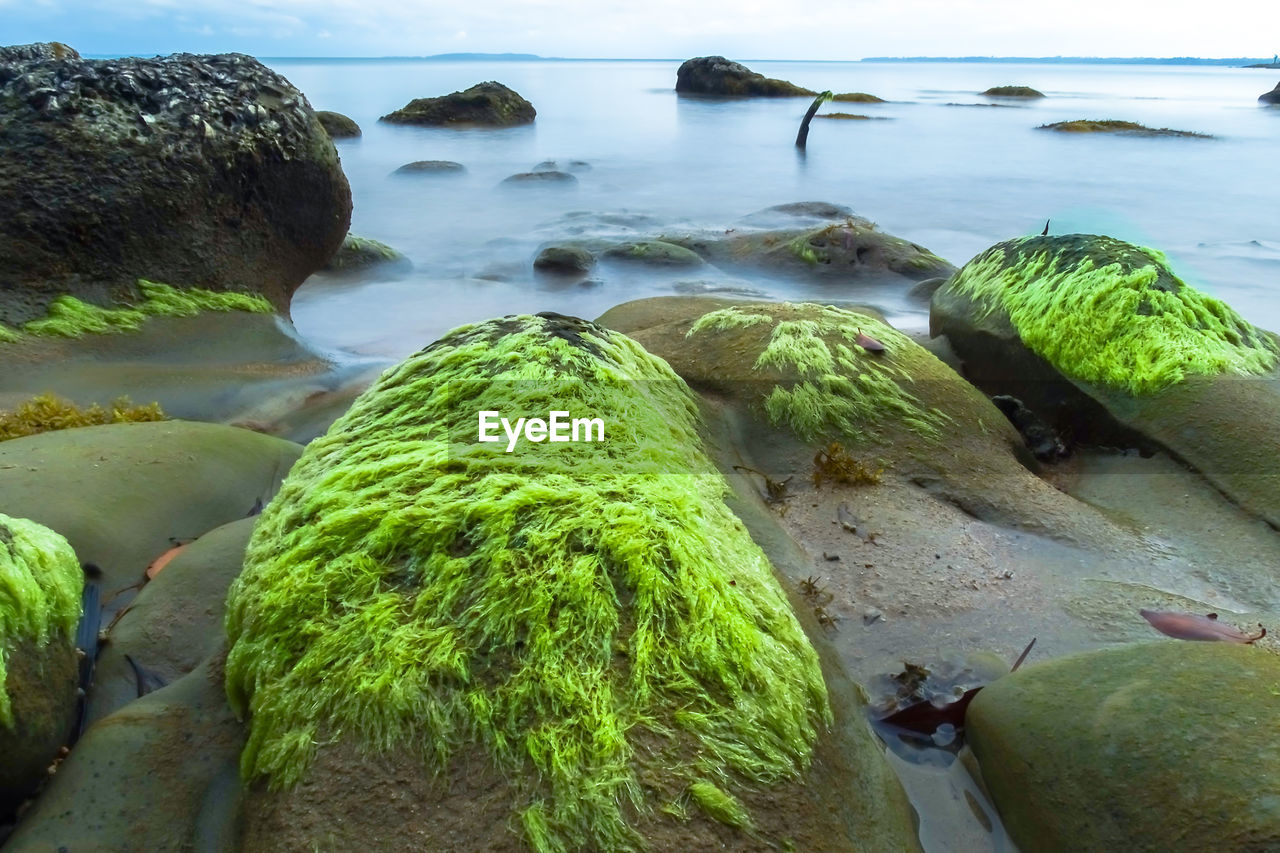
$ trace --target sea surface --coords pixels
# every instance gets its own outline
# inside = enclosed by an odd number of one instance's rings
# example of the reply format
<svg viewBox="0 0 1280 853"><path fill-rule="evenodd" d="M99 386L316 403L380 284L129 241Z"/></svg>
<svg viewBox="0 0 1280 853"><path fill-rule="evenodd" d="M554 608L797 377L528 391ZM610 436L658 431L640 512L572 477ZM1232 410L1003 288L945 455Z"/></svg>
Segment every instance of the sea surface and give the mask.
<svg viewBox="0 0 1280 853"><path fill-rule="evenodd" d="M568 239L613 239L738 228L743 217L769 206L801 200L839 203L959 265L997 241L1042 231L1108 234L1163 250L1183 279L1223 299L1259 326L1280 330L1280 195L1274 169L1280 109L1261 107L1255 99L1275 85L1276 71L1219 67L949 63L747 62L754 70L817 90L870 92L889 101L883 104L828 104L822 109L872 115L873 121L814 121L804 155L793 144L808 98L717 100L679 96L673 91L678 61L477 61L266 59L304 92L314 107L346 113L362 125L363 137L336 143L355 198L351 233L382 240L408 255L415 267L408 275L352 283L313 277L295 296L292 315L301 333L319 345L394 359L419 349L455 325L510 313L550 310L591 318L628 299L665 294L689 279L754 288L777 299L857 300L853 287L702 272L597 268L592 286L549 286L532 277L530 264L541 245ZM445 94L487 80L499 80L527 97L539 111L535 124L510 130L470 130L394 126L377 119L415 98ZM1214 135L1212 140L1061 134L1036 129L1044 123L1075 119L1121 119ZM573 188L499 188L502 179L546 160L588 162ZM469 170L458 178L408 178L390 174L405 162L454 159ZM882 294L877 303L897 325L917 331L928 326L924 309ZM1030 85L1048 96L1035 102L995 101L977 93L1003 84Z"/></svg>

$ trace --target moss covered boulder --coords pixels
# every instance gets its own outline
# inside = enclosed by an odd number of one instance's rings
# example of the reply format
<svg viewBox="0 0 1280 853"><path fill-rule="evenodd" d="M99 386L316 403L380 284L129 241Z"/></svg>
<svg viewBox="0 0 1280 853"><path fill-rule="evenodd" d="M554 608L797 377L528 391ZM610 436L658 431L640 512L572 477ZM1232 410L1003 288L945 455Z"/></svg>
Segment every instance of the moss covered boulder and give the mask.
<svg viewBox="0 0 1280 853"><path fill-rule="evenodd" d="M162 58L81 59L73 52L9 52L0 56L0 316L0 323L12 327L43 317L55 299L67 294L92 305L110 307L144 298L138 279L167 282L176 287L258 294L286 313L292 292L336 251L349 225L351 193L332 142L303 95L285 79L246 55L201 56L182 54Z"/></svg>
<svg viewBox="0 0 1280 853"><path fill-rule="evenodd" d="M767 78L739 63L728 60L722 56L706 56L685 60L678 69L675 91L679 93L724 96L812 96L818 93L782 80Z"/></svg>
<svg viewBox="0 0 1280 853"><path fill-rule="evenodd" d="M0 756L0 823L46 776L46 769L68 739L75 714L78 679L78 663L73 639L81 613L82 569L67 539L33 521L0 514Z"/></svg>
<svg viewBox="0 0 1280 853"><path fill-rule="evenodd" d="M1032 99L1045 98L1043 93L1031 87L1019 85L1003 85L990 88L980 94L989 97Z"/></svg>
<svg viewBox="0 0 1280 853"><path fill-rule="evenodd" d="M1280 657L1253 647L1229 644L1164 641L1077 655L1026 668L983 688L967 711L966 734L1006 828L1022 849L1041 851L1112 850L1141 851L1198 850L1272 850L1280 848L1280 743L1275 726L1280 680Z"/></svg>
<svg viewBox="0 0 1280 853"><path fill-rule="evenodd" d="M726 269L737 269L826 283L856 283L862 285L909 285L920 280L951 274L955 267L920 245L881 231L873 222L861 217L849 216L843 222L804 229L791 229L740 232L718 237L663 237L695 251L711 263Z"/></svg>
<svg viewBox="0 0 1280 853"><path fill-rule="evenodd" d="M397 168L392 174L411 177L424 177L431 176L440 177L449 176L456 177L466 174L467 170L463 164L453 161L431 160L420 160L411 162Z"/></svg>
<svg viewBox="0 0 1280 853"><path fill-rule="evenodd" d="M532 104L515 91L500 83L489 81L477 84L465 90L438 97L414 99L400 109L383 116L379 119L388 123L433 126L473 127L508 127L532 123L536 117L536 111Z"/></svg>
<svg viewBox="0 0 1280 853"><path fill-rule="evenodd" d="M556 276L582 277L595 266L595 258L591 251L577 246L548 246L539 251L533 262L533 269L540 273Z"/></svg>
<svg viewBox="0 0 1280 853"><path fill-rule="evenodd" d="M970 377L992 393L1009 393L1079 441L1165 450L1191 465L1238 504L1276 524L1280 523L1280 439L1272 427L1280 418L1280 341L1272 333L1255 328L1224 303L1185 284L1160 252L1092 234L1024 238L999 244L980 254L933 294L930 330L947 337Z"/></svg>
<svg viewBox="0 0 1280 853"><path fill-rule="evenodd" d="M340 139L357 138L361 136L362 132L358 124L352 119L344 114L332 111L322 110L316 112L317 119L328 134L335 140Z"/></svg>
<svg viewBox="0 0 1280 853"><path fill-rule="evenodd" d="M338 251L323 268L323 272L346 277L353 276L376 269L379 273L406 272L412 268L412 263L405 255L388 245L374 239L348 234Z"/></svg>
<svg viewBox="0 0 1280 853"><path fill-rule="evenodd" d="M311 850L314 845L516 850L739 849L901 850L915 847L909 808L861 719L833 713L821 665L763 555L722 501L727 486L701 450L694 398L671 369L627 338L576 318L550 314L507 318L460 328L385 374L326 435L312 443L255 529L244 568L229 597L227 692L251 730L241 766L252 792L246 812L246 850ZM603 420L603 441L479 441L478 412L514 419L562 411Z"/></svg>
<svg viewBox="0 0 1280 853"><path fill-rule="evenodd" d="M705 263L696 252L681 246L659 240L631 241L611 246L602 253L604 258L617 262L642 264L659 267L694 267L701 266Z"/></svg>

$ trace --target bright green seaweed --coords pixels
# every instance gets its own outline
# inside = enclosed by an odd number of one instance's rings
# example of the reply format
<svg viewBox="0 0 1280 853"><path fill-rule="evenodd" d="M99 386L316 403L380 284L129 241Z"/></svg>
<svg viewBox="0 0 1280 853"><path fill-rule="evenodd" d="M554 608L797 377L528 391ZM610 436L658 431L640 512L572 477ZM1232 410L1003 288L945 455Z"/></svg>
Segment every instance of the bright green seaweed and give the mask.
<svg viewBox="0 0 1280 853"><path fill-rule="evenodd" d="M1183 380L1186 375L1261 374L1273 369L1280 358L1280 347L1272 336L1253 327L1224 303L1185 284L1172 272L1163 253L1105 237L1069 234L1064 237L1028 237L995 245L975 258L956 274L947 287L975 299L984 315L1003 309L1024 343L1069 377L1141 395L1153 393Z"/></svg>
<svg viewBox="0 0 1280 853"><path fill-rule="evenodd" d="M519 316L460 328L387 373L302 457L255 529L243 572L229 593L227 689L234 708L251 719L242 772L283 788L301 780L319 744L349 733L366 749L408 751L440 771L460 745L479 743L511 778L522 799L517 826L538 851L638 849L643 843L626 815L654 815L698 781L724 788L794 779L808 764L818 732L831 720L819 664L763 554L722 501L727 485L702 452L693 395L668 366L626 337L573 318ZM552 408L606 418L606 442L598 444L537 444L507 454L505 444L476 443L477 411L543 417Z"/></svg>
<svg viewBox="0 0 1280 853"><path fill-rule="evenodd" d="M11 343L21 341L25 335L36 336L74 338L87 334L111 334L135 331L151 316L193 316L203 311L242 311L256 313L272 313L275 309L268 300L258 295L230 292L216 292L192 288L182 289L140 279L137 286L144 298L136 305L128 308L106 308L90 304L68 295L59 296L50 303L45 318L24 323L19 331L0 325L0 342Z"/></svg>
<svg viewBox="0 0 1280 853"><path fill-rule="evenodd" d="M692 325L687 336L745 328L768 322L773 325L770 337L751 368L755 371L770 370L795 381L777 384L764 400L764 408L772 424L786 424L805 441L838 434L858 441L872 438L886 421L895 421L926 437L937 439L947 418L944 413L925 407L906 388L914 379L894 358L895 351L915 346L907 337L872 316L821 305L783 303L769 306L769 314L748 306L723 308L703 316ZM856 345L859 330L883 343L887 351L876 355Z"/></svg>
<svg viewBox="0 0 1280 853"><path fill-rule="evenodd" d="M37 523L0 514L0 726L11 728L14 724L11 700L5 687L7 675L6 660L15 643L28 641L43 645L59 633L71 636L81 615L82 570L74 552L65 537Z"/></svg>

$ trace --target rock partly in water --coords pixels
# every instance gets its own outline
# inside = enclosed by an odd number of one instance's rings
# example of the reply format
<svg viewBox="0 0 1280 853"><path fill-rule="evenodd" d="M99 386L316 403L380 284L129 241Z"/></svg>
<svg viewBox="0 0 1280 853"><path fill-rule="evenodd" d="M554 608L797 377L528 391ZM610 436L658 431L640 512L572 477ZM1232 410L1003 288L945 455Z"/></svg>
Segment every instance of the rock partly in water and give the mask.
<svg viewBox="0 0 1280 853"><path fill-rule="evenodd" d="M477 127L508 127L532 123L537 115L533 105L513 90L500 83L490 81L477 84L465 90L438 97L414 99L404 107L379 119L390 123L432 126Z"/></svg>
<svg viewBox="0 0 1280 853"><path fill-rule="evenodd" d="M358 124L348 116L334 111L321 110L316 112L317 118L322 126L332 139L340 139L357 138L361 136L362 132Z"/></svg>
<svg viewBox="0 0 1280 853"><path fill-rule="evenodd" d="M796 86L790 82L765 77L736 62L730 61L721 56L707 56L686 60L678 69L675 91L679 93L727 96L814 96L816 92Z"/></svg>
<svg viewBox="0 0 1280 853"><path fill-rule="evenodd" d="M397 250L377 240L348 234L338 251L323 269L324 274L351 276L367 272L376 268L379 273L398 272L405 272L413 268L412 262Z"/></svg>
<svg viewBox="0 0 1280 853"><path fill-rule="evenodd" d="M583 248L572 246L550 246L541 250L533 261L535 271L546 274L560 276L582 276L589 272L595 264L595 258L591 252Z"/></svg>
<svg viewBox="0 0 1280 853"><path fill-rule="evenodd" d="M721 500L727 485L701 450L694 399L672 370L627 338L576 318L549 314L506 318L459 329L387 373L326 436L314 441L256 527L244 570L229 594L227 693L251 726L242 765L254 788L246 806L246 845L253 849L310 849L314 845L491 849L736 849L910 850L917 847L908 805L856 712L835 725L821 664L763 555ZM564 409L598 416L609 426L605 443L484 444L476 441L476 410L535 413Z"/></svg>
<svg viewBox="0 0 1280 853"><path fill-rule="evenodd" d="M1019 85L1004 85L990 88L980 94L990 97L1017 98L1036 99L1046 97L1043 93L1033 88Z"/></svg>
<svg viewBox="0 0 1280 853"><path fill-rule="evenodd" d="M946 335L970 378L991 393L1014 395L1066 436L1087 443L1165 450L1192 466L1231 499L1274 524L1280 523L1280 441L1271 426L1280 419L1280 339L1247 323L1227 305L1183 283L1161 253L1107 237L1077 234L1021 238L995 245L972 260L932 296L931 334Z"/></svg>
<svg viewBox="0 0 1280 853"><path fill-rule="evenodd" d="M1151 128L1135 122L1116 120L1071 120L1040 125L1038 129L1050 130L1065 133L1108 133L1120 135L1141 136L1149 137L1154 136L1192 138L1213 138L1208 134L1164 128Z"/></svg>
<svg viewBox="0 0 1280 853"><path fill-rule="evenodd" d="M1266 769L1280 765L1280 744L1272 725L1280 676L1280 657L1246 645L1163 641L1077 655L1025 668L982 689L967 710L967 739L981 765L981 774L1008 830L1021 849L1043 851L1118 850L1159 852L1171 850L1274 850L1280 846L1280 777Z"/></svg>
<svg viewBox="0 0 1280 853"><path fill-rule="evenodd" d="M840 112L826 113L816 115L815 118L822 118L840 120L887 120L888 117L875 117L859 114L855 114Z"/></svg>
<svg viewBox="0 0 1280 853"><path fill-rule="evenodd" d="M837 102L864 103L885 103L885 100L874 95L860 92L855 92L851 93L841 93L833 95L831 100Z"/></svg>
<svg viewBox="0 0 1280 853"><path fill-rule="evenodd" d="M565 172L549 170L513 174L504 179L499 185L503 186L514 187L527 187L548 186L569 187L577 185L578 179L572 174Z"/></svg>
<svg viewBox="0 0 1280 853"><path fill-rule="evenodd" d="M1269 104L1280 104L1280 83L1278 83L1274 89L1259 96L1258 101Z"/></svg>
<svg viewBox="0 0 1280 853"><path fill-rule="evenodd" d="M806 222L842 221L855 215L853 209L848 206L818 201L788 203L772 206L745 216L740 220L741 224L765 228L796 227L798 221Z"/></svg>
<svg viewBox="0 0 1280 853"><path fill-rule="evenodd" d="M29 793L47 778L46 770L69 737L76 709L78 674L75 633L81 613L82 569L74 550L63 536L35 522L0 514L0 756L0 824L7 818Z"/></svg>
<svg viewBox="0 0 1280 853"><path fill-rule="evenodd" d="M589 162L578 160L570 160L562 166L558 161L552 160L545 160L535 165L532 171L558 171L575 172L590 171L592 168Z"/></svg>
<svg viewBox="0 0 1280 853"><path fill-rule="evenodd" d="M660 267L694 267L703 265L704 261L696 252L681 246L659 240L649 240L620 243L604 250L603 257L616 262L637 263Z"/></svg>
<svg viewBox="0 0 1280 853"><path fill-rule="evenodd" d="M91 60L45 47L39 50L8 49L0 63L0 203L0 323L13 326L44 317L57 297L70 295L92 306L130 304L143 298L138 279L160 280L178 287L261 294L285 314L293 291L335 252L349 224L352 199L332 142L304 97L287 80L251 58L240 54Z"/></svg>
<svg viewBox="0 0 1280 853"><path fill-rule="evenodd" d="M409 163L399 167L391 174L396 175L421 176L456 176L465 174L467 170L463 164L452 161L430 160L423 160Z"/></svg>

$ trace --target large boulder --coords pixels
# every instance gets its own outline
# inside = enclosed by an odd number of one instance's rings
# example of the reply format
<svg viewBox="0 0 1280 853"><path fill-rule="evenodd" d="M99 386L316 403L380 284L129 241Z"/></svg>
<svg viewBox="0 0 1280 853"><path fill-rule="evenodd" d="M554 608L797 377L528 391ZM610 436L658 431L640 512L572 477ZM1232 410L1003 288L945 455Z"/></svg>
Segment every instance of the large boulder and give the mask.
<svg viewBox="0 0 1280 853"><path fill-rule="evenodd" d="M916 850L910 810L850 694L831 702L821 662L761 551L723 502L726 484L703 452L693 396L669 367L627 338L582 320L552 314L508 318L460 328L390 371L324 436L313 442L255 528L243 572L228 595L227 691L235 709L248 717L246 851L368 846L389 849L733 849ZM604 421L603 442L480 442L476 412L492 410L507 418L545 416L558 409Z"/></svg>
<svg viewBox="0 0 1280 853"><path fill-rule="evenodd" d="M1258 101L1269 104L1280 104L1280 83L1277 83L1276 88L1259 96Z"/></svg>
<svg viewBox="0 0 1280 853"><path fill-rule="evenodd" d="M78 681L78 666L74 638L81 611L82 570L76 555L65 538L35 522L0 514L0 756L0 824L46 776L46 769L68 739L75 712Z"/></svg>
<svg viewBox="0 0 1280 853"><path fill-rule="evenodd" d="M433 126L484 127L506 127L532 123L537 115L532 104L513 90L500 83L490 81L477 84L465 90L438 97L413 99L405 107L383 116L379 120L391 123Z"/></svg>
<svg viewBox="0 0 1280 853"><path fill-rule="evenodd" d="M1213 850L1259 851L1280 849L1280 775L1272 771L1280 762L1280 743L1274 725L1280 656L1252 647L1223 643L1163 641L1081 654L1029 667L986 686L967 710L966 734L1005 826L1021 849L1041 851L1119 850L1132 851Z"/></svg>
<svg viewBox="0 0 1280 853"><path fill-rule="evenodd" d="M932 296L931 332L947 336L969 377L991 393L1012 394L1071 438L1084 443L1166 450L1195 468L1226 495L1274 525L1280 524L1280 438L1272 427L1280 417L1280 338L1250 325L1225 304L1183 283L1161 253L1106 237L1079 235L1022 238L998 244L973 259Z"/></svg>
<svg viewBox="0 0 1280 853"><path fill-rule="evenodd" d="M814 96L816 92L796 86L790 82L766 77L749 69L742 64L728 60L722 56L707 56L686 60L677 70L676 92L686 94L698 94L728 96Z"/></svg>
<svg viewBox="0 0 1280 853"><path fill-rule="evenodd" d="M96 306L139 300L138 278L162 281L179 287L261 294L284 313L294 290L335 252L348 228L351 206L350 191L332 143L304 97L288 81L250 57L239 54L86 60L71 51L38 46L5 50L0 61L0 324L17 325L43 317L56 297L69 295Z"/></svg>

